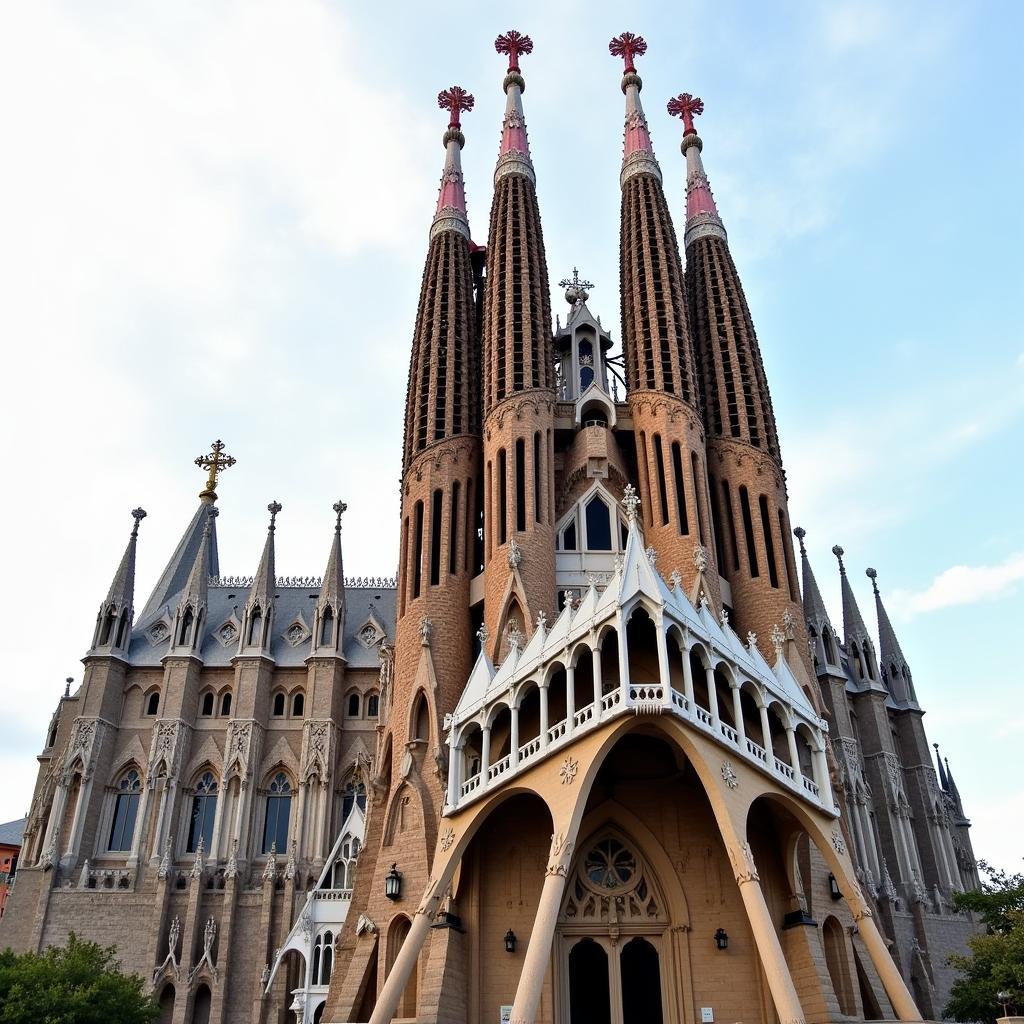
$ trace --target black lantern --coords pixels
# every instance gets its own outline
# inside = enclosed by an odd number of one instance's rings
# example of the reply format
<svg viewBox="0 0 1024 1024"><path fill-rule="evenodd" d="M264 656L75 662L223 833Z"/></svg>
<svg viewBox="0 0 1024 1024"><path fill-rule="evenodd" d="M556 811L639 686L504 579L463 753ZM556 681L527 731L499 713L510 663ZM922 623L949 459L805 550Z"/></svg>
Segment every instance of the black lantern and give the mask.
<svg viewBox="0 0 1024 1024"><path fill-rule="evenodd" d="M714 940L718 950L727 950L729 940L726 931L721 927L716 930L714 936Z"/></svg>
<svg viewBox="0 0 1024 1024"><path fill-rule="evenodd" d="M397 866L394 862L385 878L385 894L388 899L392 900L396 900L400 898L401 892L402 874L397 870Z"/></svg>
<svg viewBox="0 0 1024 1024"><path fill-rule="evenodd" d="M839 888L838 883L833 873L830 872L828 876L829 889L831 898L833 901L837 901L842 898L842 894Z"/></svg>
<svg viewBox="0 0 1024 1024"><path fill-rule="evenodd" d="M504 937L504 947L507 953L514 953L516 949L517 938L513 930L510 928L506 933Z"/></svg>

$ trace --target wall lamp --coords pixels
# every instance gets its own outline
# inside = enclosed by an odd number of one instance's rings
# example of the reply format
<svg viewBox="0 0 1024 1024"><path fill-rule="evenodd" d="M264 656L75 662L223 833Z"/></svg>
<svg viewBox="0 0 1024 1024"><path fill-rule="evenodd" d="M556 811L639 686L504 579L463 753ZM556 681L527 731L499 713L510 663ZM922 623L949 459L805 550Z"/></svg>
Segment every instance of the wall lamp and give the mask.
<svg viewBox="0 0 1024 1024"><path fill-rule="evenodd" d="M517 941L517 937L511 927L506 933L504 937L504 948L507 953L515 953Z"/></svg>
<svg viewBox="0 0 1024 1024"><path fill-rule="evenodd" d="M728 936L725 930L721 927L716 930L714 937L715 944L718 950L725 950L728 948L729 940Z"/></svg>
<svg viewBox="0 0 1024 1024"><path fill-rule="evenodd" d="M839 901L842 897L842 892L841 892L834 874L830 872L828 876L829 891L832 901Z"/></svg>
<svg viewBox="0 0 1024 1024"><path fill-rule="evenodd" d="M397 864L393 863L390 870L385 877L385 896L390 900L398 900L401 895L402 875L397 869Z"/></svg>

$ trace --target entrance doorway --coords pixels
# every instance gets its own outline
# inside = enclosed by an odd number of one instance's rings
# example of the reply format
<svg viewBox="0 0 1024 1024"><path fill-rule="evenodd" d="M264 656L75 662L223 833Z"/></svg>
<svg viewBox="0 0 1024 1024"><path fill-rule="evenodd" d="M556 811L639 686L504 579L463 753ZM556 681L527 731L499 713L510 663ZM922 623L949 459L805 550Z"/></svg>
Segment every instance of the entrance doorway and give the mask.
<svg viewBox="0 0 1024 1024"><path fill-rule="evenodd" d="M567 958L568 988L568 1024L663 1024L660 957L657 947L646 938L637 936L625 942L612 943L606 936L587 937L572 941Z"/></svg>
<svg viewBox="0 0 1024 1024"><path fill-rule="evenodd" d="M611 1024L608 957L604 948L592 939L586 937L573 946L569 954L569 982L570 1024Z"/></svg>
<svg viewBox="0 0 1024 1024"><path fill-rule="evenodd" d="M660 967L658 952L652 944L642 937L636 937L625 944L620 955L620 962L622 997L622 1024L663 1024Z"/></svg>

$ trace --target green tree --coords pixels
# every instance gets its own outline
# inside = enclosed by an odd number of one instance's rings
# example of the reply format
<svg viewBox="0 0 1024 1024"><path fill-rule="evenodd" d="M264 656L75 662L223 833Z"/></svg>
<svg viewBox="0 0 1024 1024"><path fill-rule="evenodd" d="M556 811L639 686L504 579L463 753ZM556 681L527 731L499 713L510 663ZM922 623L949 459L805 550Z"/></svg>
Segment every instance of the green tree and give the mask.
<svg viewBox="0 0 1024 1024"><path fill-rule="evenodd" d="M49 947L42 953L15 954L9 949L0 953L0 1024L152 1024L160 1014L158 1004L143 992L144 982L139 976L121 974L114 947L104 948L95 943L81 940L72 932L67 947Z"/></svg>
<svg viewBox="0 0 1024 1024"><path fill-rule="evenodd" d="M955 909L975 912L987 926L986 933L974 936L968 942L970 955L952 955L947 962L960 973L951 990L951 997L944 1012L958 1021L994 1022L1003 1012L998 995L1007 992L1011 1012L1024 1004L1024 874L1009 875L982 861L978 864L985 876L980 889L954 895Z"/></svg>

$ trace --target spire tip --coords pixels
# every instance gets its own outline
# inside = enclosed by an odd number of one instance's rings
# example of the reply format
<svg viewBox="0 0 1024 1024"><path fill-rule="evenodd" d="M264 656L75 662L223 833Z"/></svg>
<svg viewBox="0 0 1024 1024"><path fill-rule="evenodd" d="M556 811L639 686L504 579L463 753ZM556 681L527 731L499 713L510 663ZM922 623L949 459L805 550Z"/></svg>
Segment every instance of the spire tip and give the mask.
<svg viewBox="0 0 1024 1024"><path fill-rule="evenodd" d="M508 73L520 73L518 59L520 55L527 55L533 52L533 42L529 35L525 35L514 29L510 29L496 38L494 45L497 52L508 55L509 60Z"/></svg>
<svg viewBox="0 0 1024 1024"><path fill-rule="evenodd" d="M609 41L609 51L612 56L623 58L625 66L623 73L627 75L636 73L634 58L645 54L647 50L647 43L642 36L629 32L624 32Z"/></svg>
<svg viewBox="0 0 1024 1024"><path fill-rule="evenodd" d="M704 105L701 97L695 97L688 93L682 93L668 101L667 110L670 115L681 117L684 123L684 135L695 135L696 131L693 121L694 116L702 114L704 110Z"/></svg>

